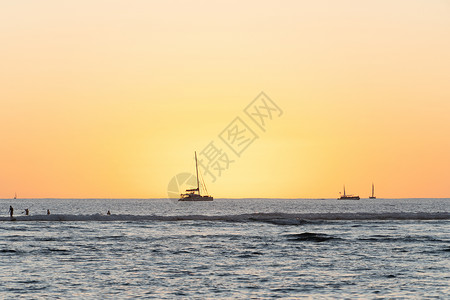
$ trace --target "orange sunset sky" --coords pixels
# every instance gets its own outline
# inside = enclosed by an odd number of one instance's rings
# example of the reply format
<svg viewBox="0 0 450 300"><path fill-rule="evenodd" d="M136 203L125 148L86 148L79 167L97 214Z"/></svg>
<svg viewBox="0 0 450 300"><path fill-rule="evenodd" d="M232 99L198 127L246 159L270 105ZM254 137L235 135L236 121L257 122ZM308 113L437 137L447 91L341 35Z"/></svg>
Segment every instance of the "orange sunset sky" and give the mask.
<svg viewBox="0 0 450 300"><path fill-rule="evenodd" d="M0 6L0 198L12 198L16 191L19 198L48 197L162 198L167 196L168 182L179 172L194 172L193 154L213 142L235 161L214 181L205 176L209 192L216 198L234 197L336 198L345 183L348 192L367 197L374 181L377 197L450 197L450 0L349 1L47 1L38 1L1 1ZM238 116L259 136L239 157L235 156L218 136ZM283 112L270 120L264 133L243 111L263 90Z"/></svg>

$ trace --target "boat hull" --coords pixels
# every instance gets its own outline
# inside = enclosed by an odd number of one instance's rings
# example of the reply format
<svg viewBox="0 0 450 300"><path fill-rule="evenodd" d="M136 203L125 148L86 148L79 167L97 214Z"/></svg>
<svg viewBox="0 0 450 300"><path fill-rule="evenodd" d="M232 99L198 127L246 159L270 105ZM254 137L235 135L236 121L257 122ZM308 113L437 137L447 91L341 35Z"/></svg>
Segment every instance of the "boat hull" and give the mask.
<svg viewBox="0 0 450 300"><path fill-rule="evenodd" d="M195 197L189 197L181 198L177 201L213 201L213 197L209 196L197 196Z"/></svg>
<svg viewBox="0 0 450 300"><path fill-rule="evenodd" d="M339 200L360 200L360 197L358 196L341 196L341 197L337 199Z"/></svg>

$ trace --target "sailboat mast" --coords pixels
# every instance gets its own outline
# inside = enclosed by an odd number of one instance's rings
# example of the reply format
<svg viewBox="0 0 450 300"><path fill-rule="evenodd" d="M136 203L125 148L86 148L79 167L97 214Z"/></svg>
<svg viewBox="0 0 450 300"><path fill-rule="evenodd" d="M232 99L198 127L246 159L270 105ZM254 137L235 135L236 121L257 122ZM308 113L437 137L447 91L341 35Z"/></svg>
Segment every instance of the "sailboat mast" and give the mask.
<svg viewBox="0 0 450 300"><path fill-rule="evenodd" d="M200 196L199 182L198 169L197 157L196 152L195 150L195 155L196 169L197 185L197 189Z"/></svg>
<svg viewBox="0 0 450 300"><path fill-rule="evenodd" d="M346 196L345 188L345 184L343 187L344 187L344 196Z"/></svg>
<svg viewBox="0 0 450 300"><path fill-rule="evenodd" d="M374 185L372 182L372 197L374 197Z"/></svg>

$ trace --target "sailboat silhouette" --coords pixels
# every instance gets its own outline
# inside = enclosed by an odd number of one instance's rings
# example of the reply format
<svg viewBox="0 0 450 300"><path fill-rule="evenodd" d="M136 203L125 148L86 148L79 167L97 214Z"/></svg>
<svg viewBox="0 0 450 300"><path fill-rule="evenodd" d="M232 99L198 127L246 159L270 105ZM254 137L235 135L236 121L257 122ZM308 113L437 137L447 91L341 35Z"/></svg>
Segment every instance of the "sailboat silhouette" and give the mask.
<svg viewBox="0 0 450 300"><path fill-rule="evenodd" d="M345 184L344 187L344 191L343 195L339 196L341 197L337 199L339 200L360 200L360 197L357 195L347 195L345 189Z"/></svg>
<svg viewBox="0 0 450 300"><path fill-rule="evenodd" d="M213 197L209 195L204 195L202 196L200 192L200 186L198 174L198 165L196 151L195 153L196 174L197 184L197 188L192 189L188 189L187 188L186 193L179 195L181 196L179 200L177 201L213 201ZM203 185L206 189L204 182Z"/></svg>
<svg viewBox="0 0 450 300"><path fill-rule="evenodd" d="M372 182L372 195L368 198L371 199L376 199L375 195L374 194L374 185Z"/></svg>

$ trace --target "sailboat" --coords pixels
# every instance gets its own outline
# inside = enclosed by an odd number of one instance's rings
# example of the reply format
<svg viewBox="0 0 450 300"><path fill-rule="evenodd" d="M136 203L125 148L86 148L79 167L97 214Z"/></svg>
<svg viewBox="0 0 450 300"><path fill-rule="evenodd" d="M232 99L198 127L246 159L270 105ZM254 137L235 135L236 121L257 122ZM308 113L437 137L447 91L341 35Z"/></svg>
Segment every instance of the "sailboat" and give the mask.
<svg viewBox="0 0 450 300"><path fill-rule="evenodd" d="M372 182L372 195L368 198L371 199L376 199L376 196L374 196L374 185Z"/></svg>
<svg viewBox="0 0 450 300"><path fill-rule="evenodd" d="M17 199L17 193L15 193L14 199Z"/></svg>
<svg viewBox="0 0 450 300"><path fill-rule="evenodd" d="M337 199L340 200L360 200L360 197L357 195L347 195L345 189L345 184L344 186L344 194L340 196L341 197Z"/></svg>
<svg viewBox="0 0 450 300"><path fill-rule="evenodd" d="M213 197L209 195L204 195L202 196L200 192L200 186L198 172L198 165L196 151L195 153L196 174L197 182L197 188L192 189L188 189L187 188L186 193L179 195L182 197L177 201L213 201ZM203 182L203 185L206 191L206 187L204 183Z"/></svg>

